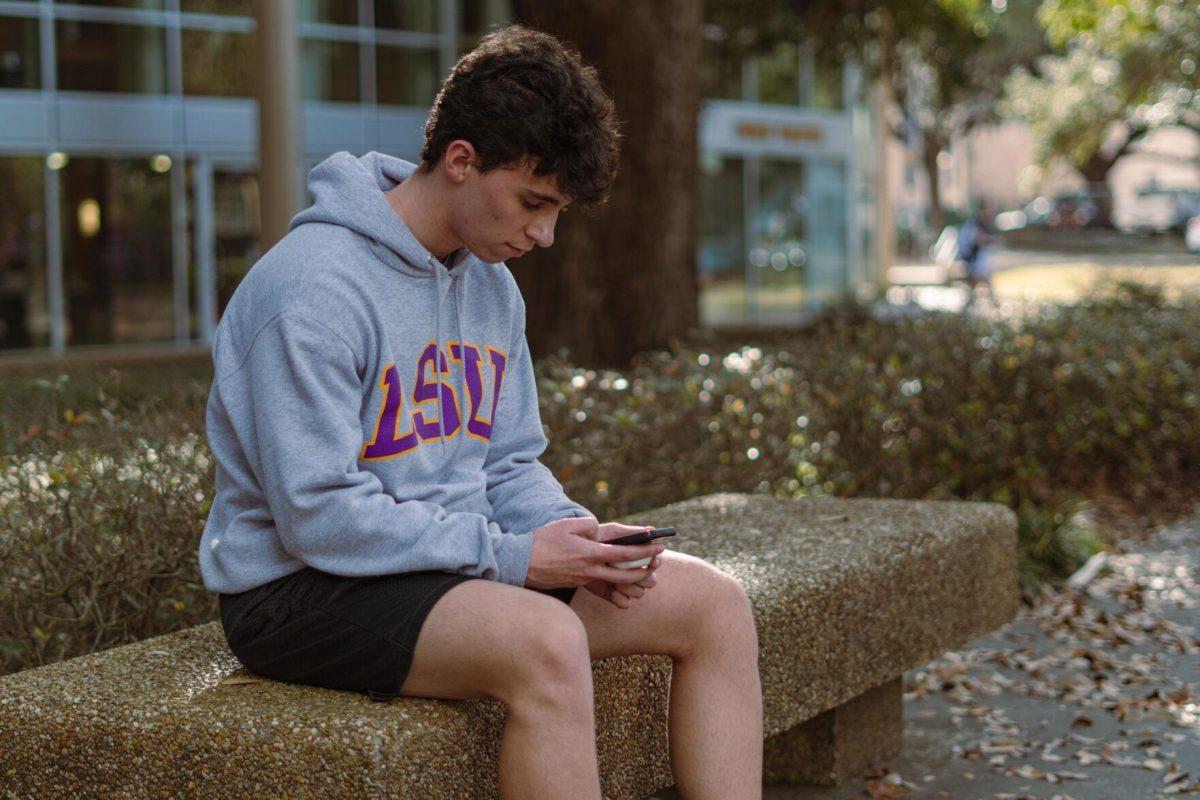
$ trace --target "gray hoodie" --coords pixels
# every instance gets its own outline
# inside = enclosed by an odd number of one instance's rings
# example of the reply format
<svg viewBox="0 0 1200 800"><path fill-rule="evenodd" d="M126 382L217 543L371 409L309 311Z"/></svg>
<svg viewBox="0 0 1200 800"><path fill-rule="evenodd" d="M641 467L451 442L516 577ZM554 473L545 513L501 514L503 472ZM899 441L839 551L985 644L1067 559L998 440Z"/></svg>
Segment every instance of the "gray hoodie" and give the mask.
<svg viewBox="0 0 1200 800"><path fill-rule="evenodd" d="M523 586L529 563L533 530L557 518L592 516L569 498L538 458L545 448L532 365L524 334L525 306L512 275L503 264L487 264L462 247L444 265L421 245L388 204L383 193L414 173L414 164L373 152L360 158L338 152L312 170L307 182L316 204L294 217L290 232L247 272L224 312L213 340L214 379L207 407L207 437L216 461L216 493L199 547L199 564L206 589L235 594L307 567L354 577L438 569Z"/></svg>

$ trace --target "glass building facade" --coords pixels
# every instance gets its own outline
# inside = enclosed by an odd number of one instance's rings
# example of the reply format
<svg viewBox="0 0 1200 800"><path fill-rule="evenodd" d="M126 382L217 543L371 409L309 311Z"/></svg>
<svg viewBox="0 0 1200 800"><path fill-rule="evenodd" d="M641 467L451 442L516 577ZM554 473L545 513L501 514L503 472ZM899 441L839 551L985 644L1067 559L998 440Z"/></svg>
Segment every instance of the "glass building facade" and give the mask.
<svg viewBox="0 0 1200 800"><path fill-rule="evenodd" d="M852 65L821 65L801 43L784 43L765 56L744 62L722 62L714 48L705 53L703 73L705 103L700 122L699 236L697 255L702 323L712 326L784 326L801 322L812 310L855 291L871 271L865 263L871 242L866 233L871 204L865 113L859 98L858 76Z"/></svg>
<svg viewBox="0 0 1200 800"><path fill-rule="evenodd" d="M252 0L0 0L0 305L0 352L149 343L201 344L209 341L215 322L241 278L260 255ZM380 150L415 159L426 114L442 76L485 29L508 21L506 3L490 0L297 0L305 170L335 150Z"/></svg>
<svg viewBox="0 0 1200 800"><path fill-rule="evenodd" d="M0 352L156 343L204 345L239 281L261 253L252 0L0 0ZM704 61L705 107L701 117L700 263L702 319L711 325L785 322L847 286L857 253L856 210L849 73L816 70L803 48L784 48L750 65ZM426 114L443 75L482 32L511 19L507 0L297 0L304 170L338 149L359 153L375 149L416 160Z"/></svg>

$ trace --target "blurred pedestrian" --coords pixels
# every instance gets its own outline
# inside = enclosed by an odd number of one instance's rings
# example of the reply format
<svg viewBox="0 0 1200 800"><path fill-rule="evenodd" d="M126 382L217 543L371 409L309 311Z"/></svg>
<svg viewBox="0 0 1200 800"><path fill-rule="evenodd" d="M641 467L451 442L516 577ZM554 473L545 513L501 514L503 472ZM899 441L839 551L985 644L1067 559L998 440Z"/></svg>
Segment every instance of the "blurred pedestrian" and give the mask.
<svg viewBox="0 0 1200 800"><path fill-rule="evenodd" d="M967 294L963 308L964 314L973 307L979 288L986 288L987 298L994 308L998 306L992 282L992 276L995 270L993 254L996 239L992 225L993 209L990 201L984 200L977 205L972 213L960 227L958 237L958 250L959 258L965 265L967 288Z"/></svg>

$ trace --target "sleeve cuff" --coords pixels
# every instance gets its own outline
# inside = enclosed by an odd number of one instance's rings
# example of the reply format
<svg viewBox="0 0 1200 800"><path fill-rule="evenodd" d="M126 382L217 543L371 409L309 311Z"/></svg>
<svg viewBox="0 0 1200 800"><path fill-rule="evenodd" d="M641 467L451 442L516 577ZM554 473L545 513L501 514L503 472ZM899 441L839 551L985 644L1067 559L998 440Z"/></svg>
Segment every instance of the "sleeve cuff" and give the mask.
<svg viewBox="0 0 1200 800"><path fill-rule="evenodd" d="M533 536L531 532L522 534L496 533L492 535L492 546L497 565L498 581L520 587L524 586L532 552Z"/></svg>
<svg viewBox="0 0 1200 800"><path fill-rule="evenodd" d="M568 518L589 518L596 519L595 515L584 507L572 503L568 505L548 509L536 518L530 529L531 531L556 520Z"/></svg>

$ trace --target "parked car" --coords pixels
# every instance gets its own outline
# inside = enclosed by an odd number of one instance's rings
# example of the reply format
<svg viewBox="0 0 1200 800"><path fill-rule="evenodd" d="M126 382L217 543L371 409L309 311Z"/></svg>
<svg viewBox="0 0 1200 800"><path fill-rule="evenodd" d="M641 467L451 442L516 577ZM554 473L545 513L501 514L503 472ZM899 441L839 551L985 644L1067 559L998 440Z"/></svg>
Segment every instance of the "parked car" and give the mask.
<svg viewBox="0 0 1200 800"><path fill-rule="evenodd" d="M1187 249L1191 252L1200 252L1200 216L1194 216L1188 219L1185 228L1185 241Z"/></svg>
<svg viewBox="0 0 1200 800"><path fill-rule="evenodd" d="M1161 188L1154 186L1147 186L1138 191L1135 195L1120 202L1114 210L1113 217L1114 226L1123 231L1137 233L1159 233L1173 230L1185 234L1189 219L1200 215L1200 191L1184 188Z"/></svg>
<svg viewBox="0 0 1200 800"><path fill-rule="evenodd" d="M1078 228L1095 224L1098 218L1098 210L1094 202L1085 192L1065 192L1051 198L1039 196L1024 207L1023 211L1026 225L1036 227L1065 228Z"/></svg>

